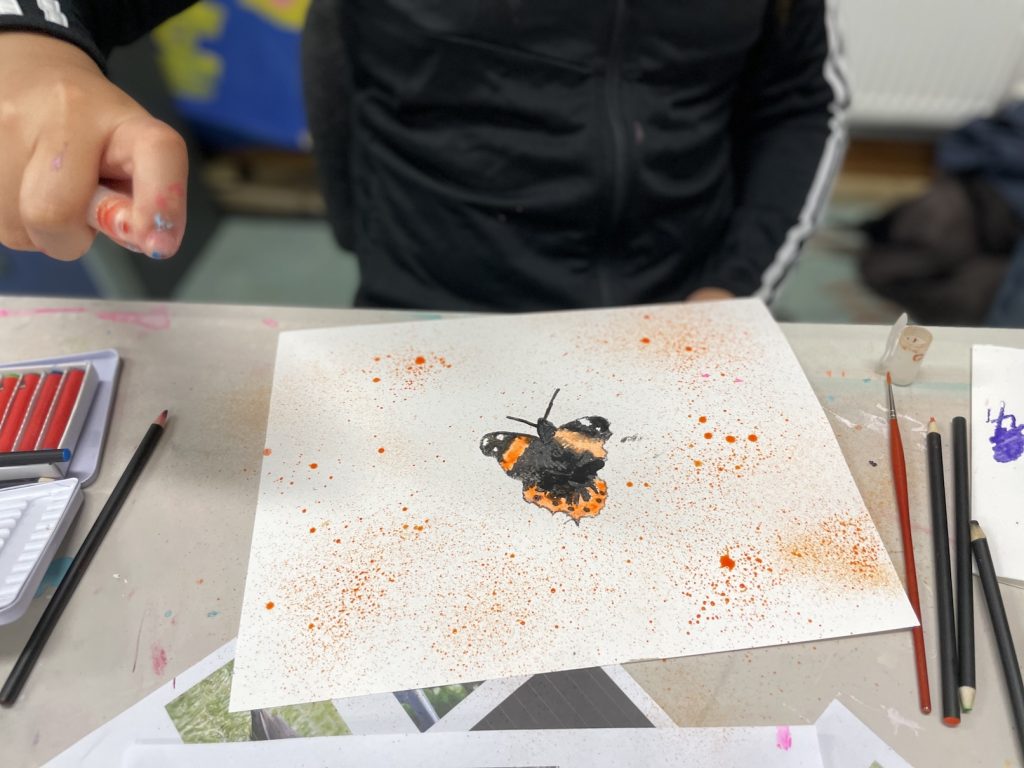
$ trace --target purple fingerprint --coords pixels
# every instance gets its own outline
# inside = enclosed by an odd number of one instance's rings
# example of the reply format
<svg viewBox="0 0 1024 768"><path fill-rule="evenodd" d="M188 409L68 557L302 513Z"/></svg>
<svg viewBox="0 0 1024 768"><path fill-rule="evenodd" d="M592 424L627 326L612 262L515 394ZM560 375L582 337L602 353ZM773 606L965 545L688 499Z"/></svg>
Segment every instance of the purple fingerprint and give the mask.
<svg viewBox="0 0 1024 768"><path fill-rule="evenodd" d="M996 461L1002 463L1007 463L1018 460L1024 453L1024 425L1018 426L1015 415L1005 413L1005 403L1001 403L998 416L993 420L991 410L987 411L986 423L991 423L995 425L993 435L988 439L993 448L993 456ZM1005 422L1010 423L1006 427Z"/></svg>

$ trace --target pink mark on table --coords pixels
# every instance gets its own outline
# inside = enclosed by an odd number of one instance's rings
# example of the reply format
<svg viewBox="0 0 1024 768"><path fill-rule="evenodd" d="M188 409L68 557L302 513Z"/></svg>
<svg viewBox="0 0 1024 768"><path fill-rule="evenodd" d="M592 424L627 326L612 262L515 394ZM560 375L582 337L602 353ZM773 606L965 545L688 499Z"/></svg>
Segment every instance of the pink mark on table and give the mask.
<svg viewBox="0 0 1024 768"><path fill-rule="evenodd" d="M166 307L160 307L156 309L144 312L132 312L104 311L96 312L96 318L112 322L136 325L148 330L168 330L171 325L170 313Z"/></svg>
<svg viewBox="0 0 1024 768"><path fill-rule="evenodd" d="M157 676L162 676L165 670L167 663L167 658L166 651L155 642L151 648L151 662L153 671Z"/></svg>
<svg viewBox="0 0 1024 768"><path fill-rule="evenodd" d="M701 373L701 377L707 379L705 378L710 378L710 373Z"/></svg>
<svg viewBox="0 0 1024 768"><path fill-rule="evenodd" d="M734 383L743 383L744 381L742 378L736 377L735 376L733 384Z"/></svg>
<svg viewBox="0 0 1024 768"><path fill-rule="evenodd" d="M788 751L792 746L792 737L790 729L788 726L778 726L776 730L776 747L781 750Z"/></svg>
<svg viewBox="0 0 1024 768"><path fill-rule="evenodd" d="M279 328L279 323L276 319L270 318L263 318L262 323L266 326L270 328Z"/></svg>

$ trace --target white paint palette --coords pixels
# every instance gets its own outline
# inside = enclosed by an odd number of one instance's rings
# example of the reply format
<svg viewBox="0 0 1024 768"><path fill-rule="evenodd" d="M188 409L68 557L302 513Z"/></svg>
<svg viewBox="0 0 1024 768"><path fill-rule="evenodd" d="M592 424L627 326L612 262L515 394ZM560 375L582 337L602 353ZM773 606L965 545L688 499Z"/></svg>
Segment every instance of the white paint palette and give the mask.
<svg viewBox="0 0 1024 768"><path fill-rule="evenodd" d="M82 498L79 482L75 477L58 481L18 486L0 491L0 625L13 622L24 614L32 598L67 530L81 506Z"/></svg>

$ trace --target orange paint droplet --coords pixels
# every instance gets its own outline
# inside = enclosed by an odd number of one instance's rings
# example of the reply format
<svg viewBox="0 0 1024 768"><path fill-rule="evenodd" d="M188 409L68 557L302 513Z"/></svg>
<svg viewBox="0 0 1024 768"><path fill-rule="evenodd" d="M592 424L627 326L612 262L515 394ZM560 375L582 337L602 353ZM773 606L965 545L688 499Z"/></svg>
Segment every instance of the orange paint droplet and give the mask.
<svg viewBox="0 0 1024 768"><path fill-rule="evenodd" d="M691 352L693 351L693 347L691 346L686 346L684 351Z"/></svg>
<svg viewBox="0 0 1024 768"><path fill-rule="evenodd" d="M525 625L525 620L519 620L519 624L521 625Z"/></svg>
<svg viewBox="0 0 1024 768"><path fill-rule="evenodd" d="M414 530L418 531L422 531L424 530L424 526L422 525L416 525L415 527L414 525Z"/></svg>
<svg viewBox="0 0 1024 768"><path fill-rule="evenodd" d="M314 462L309 464L309 468L314 470L318 468L318 464Z"/></svg>
<svg viewBox="0 0 1024 768"><path fill-rule="evenodd" d="M627 487L633 487L633 485L634 485L632 481L627 481L626 484Z"/></svg>
<svg viewBox="0 0 1024 768"><path fill-rule="evenodd" d="M313 624L315 623L310 623L309 622L308 627L309 630L313 630L315 625Z"/></svg>
<svg viewBox="0 0 1024 768"><path fill-rule="evenodd" d="M264 448L263 451L263 455L265 456L269 456L272 454L272 450L269 448Z"/></svg>
<svg viewBox="0 0 1024 768"><path fill-rule="evenodd" d="M735 561L726 553L720 557L720 566L729 570L732 570L735 566Z"/></svg>
<svg viewBox="0 0 1024 768"><path fill-rule="evenodd" d="M341 539L340 538L336 538L334 541L334 543L339 544L341 543Z"/></svg>
<svg viewBox="0 0 1024 768"><path fill-rule="evenodd" d="M402 525L403 530L404 529L408 529L410 524L406 523Z"/></svg>
<svg viewBox="0 0 1024 768"><path fill-rule="evenodd" d="M645 488L649 488L650 486L649 482L644 482L643 485Z"/></svg>
<svg viewBox="0 0 1024 768"><path fill-rule="evenodd" d="M380 377L373 377L372 380L373 383L378 383L381 381Z"/></svg>
<svg viewBox="0 0 1024 768"><path fill-rule="evenodd" d="M424 365L426 361L424 357L423 356L420 356L416 357L414 362L418 365Z"/></svg>
<svg viewBox="0 0 1024 768"><path fill-rule="evenodd" d="M707 417L705 416L700 416L698 420L702 424L707 422Z"/></svg>
<svg viewBox="0 0 1024 768"><path fill-rule="evenodd" d="M312 534L316 532L316 527L310 527L309 532Z"/></svg>
<svg viewBox="0 0 1024 768"><path fill-rule="evenodd" d="M727 442L732 443L736 442L736 437L731 435L727 435L725 439L726 439Z"/></svg>
<svg viewBox="0 0 1024 768"><path fill-rule="evenodd" d="M402 509L403 512L408 511L408 507L407 506L403 506Z"/></svg>
<svg viewBox="0 0 1024 768"><path fill-rule="evenodd" d="M457 634L458 630L457 628L452 628L451 632L452 632L453 636L455 634Z"/></svg>
<svg viewBox="0 0 1024 768"><path fill-rule="evenodd" d="M694 464L696 467L700 467L704 464L701 460L697 459L695 461L694 459Z"/></svg>
<svg viewBox="0 0 1024 768"><path fill-rule="evenodd" d="M707 432L703 435L705 439L711 439L713 436L714 435L710 432Z"/></svg>
<svg viewBox="0 0 1024 768"><path fill-rule="evenodd" d="M381 454L382 454L385 452L385 448L383 447L379 447L378 449L378 453Z"/></svg>
<svg viewBox="0 0 1024 768"><path fill-rule="evenodd" d="M556 593L556 588L553 587L549 589L552 594Z"/></svg>
<svg viewBox="0 0 1024 768"><path fill-rule="evenodd" d="M752 442L756 442L758 440L758 436L755 434L752 434L748 435L748 440Z"/></svg>
<svg viewBox="0 0 1024 768"><path fill-rule="evenodd" d="M275 603L272 601L268 601L265 606L267 610L271 610L275 607Z"/></svg>

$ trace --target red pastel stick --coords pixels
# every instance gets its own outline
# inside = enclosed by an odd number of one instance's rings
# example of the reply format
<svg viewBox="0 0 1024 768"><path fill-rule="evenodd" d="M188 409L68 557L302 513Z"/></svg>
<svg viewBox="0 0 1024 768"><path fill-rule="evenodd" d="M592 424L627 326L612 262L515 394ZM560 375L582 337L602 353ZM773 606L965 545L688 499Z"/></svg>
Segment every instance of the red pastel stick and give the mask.
<svg viewBox="0 0 1024 768"><path fill-rule="evenodd" d="M18 441L17 451L29 451L34 450L37 441L41 433L63 375L60 371L51 371L44 380L21 437Z"/></svg>
<svg viewBox="0 0 1024 768"><path fill-rule="evenodd" d="M0 382L0 424L2 424L7 405L17 387L19 380L19 375L5 375Z"/></svg>
<svg viewBox="0 0 1024 768"><path fill-rule="evenodd" d="M60 388L56 404L53 409L53 414L39 449L55 449L60 447L60 441L66 429L84 378L84 369L77 368L69 370L63 378L63 384Z"/></svg>
<svg viewBox="0 0 1024 768"><path fill-rule="evenodd" d="M21 377L20 382L0 430L0 452L8 452L12 450L33 395L40 379L40 374L30 373Z"/></svg>

